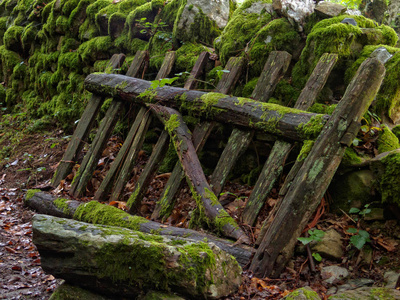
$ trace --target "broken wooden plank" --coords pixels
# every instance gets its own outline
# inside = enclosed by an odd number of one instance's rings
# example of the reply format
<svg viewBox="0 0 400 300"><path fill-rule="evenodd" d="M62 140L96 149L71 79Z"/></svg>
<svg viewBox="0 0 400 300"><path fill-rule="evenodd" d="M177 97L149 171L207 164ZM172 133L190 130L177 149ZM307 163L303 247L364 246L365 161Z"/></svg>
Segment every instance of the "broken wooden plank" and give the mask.
<svg viewBox="0 0 400 300"><path fill-rule="evenodd" d="M75 197L79 197L83 195L86 190L87 184L92 177L93 172L96 168L102 152L107 142L111 135L113 129L118 119L118 115L119 115L122 104L122 102L115 100L113 100L102 121L95 137L88 152L86 154L80 166L78 171L73 180L69 194Z"/></svg>
<svg viewBox="0 0 400 300"><path fill-rule="evenodd" d="M276 141L264 166L252 192L246 204L242 217L244 222L249 225L252 226L265 202L269 193L282 173L285 162L293 146L291 143L281 140ZM337 54L331 54L325 53L320 59L317 65L314 69L310 77L295 104L295 108L305 110L309 109L314 103L318 95L323 88L338 58ZM274 207L279 208L279 202Z"/></svg>
<svg viewBox="0 0 400 300"><path fill-rule="evenodd" d="M149 56L148 51L144 50L141 50L137 51L133 60L126 74L126 76L134 77L139 78L140 73L144 68L146 63L149 59Z"/></svg>
<svg viewBox="0 0 400 300"><path fill-rule="evenodd" d="M176 197L182 185L185 176L180 162L177 162L167 182L152 214L151 219L154 220L161 218L166 219L170 214L175 204ZM192 137L194 146L198 154L201 151L205 143L213 128L213 125L208 124L208 122L203 122L194 128Z"/></svg>
<svg viewBox="0 0 400 300"><path fill-rule="evenodd" d="M327 124L323 129L289 189L263 239L251 264L250 269L257 277L277 276L291 257L297 239L306 225L309 219L317 207L343 157L346 147L350 145L359 130L361 119L377 93L384 77L385 71L383 64L376 59L369 58L362 63L353 79L346 90L345 94Z"/></svg>
<svg viewBox="0 0 400 300"><path fill-rule="evenodd" d="M178 161L175 166L158 202L156 207L152 215L152 219L157 219L160 217L167 218L172 210L176 199L177 194L180 190L184 178L184 174L180 162ZM244 59L232 57L229 60L225 68L229 72L224 72L220 81L216 89L216 92L229 93L233 88L240 76L244 63ZM203 122L203 123L195 127L193 136L196 140L195 145L196 151L201 151L202 147L205 143L215 124L212 122ZM197 146L201 144L201 148Z"/></svg>
<svg viewBox="0 0 400 300"><path fill-rule="evenodd" d="M200 54L198 59L197 59L195 64L189 76L189 77L185 83L184 88L187 89L195 89L197 85L197 80L204 74L204 70L206 65L209 60L210 53L205 51Z"/></svg>
<svg viewBox="0 0 400 300"><path fill-rule="evenodd" d="M142 120L146 112L146 109L140 109L130 130L122 146L119 151L117 156L112 163L110 168L95 194L94 199L101 201L106 200L110 192L120 170L123 162L128 154L128 151L135 138L136 134L138 130Z"/></svg>
<svg viewBox="0 0 400 300"><path fill-rule="evenodd" d="M255 252L253 248L243 245L233 245L232 241L220 238L210 234L189 229L174 227L159 223L150 221L142 217L137 216L133 216L115 207L95 201L81 203L81 201L58 198L54 195L43 192L38 192L34 190L29 190L24 200L24 204L33 209L39 213L66 218L73 218L78 221L106 225L118 226L146 233L157 233L158 235L175 237L178 241L182 238L186 238L195 241L201 242L206 240L215 244L223 250L234 256L242 267L247 266L252 256Z"/></svg>
<svg viewBox="0 0 400 300"><path fill-rule="evenodd" d="M250 244L250 240L234 220L224 209L211 189L207 181L196 153L195 148L191 140L191 134L183 120L179 112L170 108L157 105L149 104L150 108L164 124L170 135L183 168L186 178L191 190L193 197L196 201L198 209L203 213L199 214L205 216L207 220L200 220L207 222L209 226L219 231L224 235L235 239L242 243Z"/></svg>
<svg viewBox="0 0 400 300"><path fill-rule="evenodd" d="M51 181L51 186L57 186L71 171L73 166L76 162L76 156L81 150L85 141L86 141L89 133L93 125L99 110L104 100L104 98L97 95L92 95L82 115L71 139L68 145L65 153ZM123 63L125 59L125 55L121 54L114 54L105 68L113 70L119 67Z"/></svg>
<svg viewBox="0 0 400 300"><path fill-rule="evenodd" d="M232 169L240 155L245 152L251 141L254 131L244 131L237 128L234 128L223 152L211 177L210 185L211 185L215 194L218 195L221 193L224 186ZM289 66L292 57L287 51L272 51L265 65L255 88L250 98L264 102L268 101L280 79L284 76Z"/></svg>
<svg viewBox="0 0 400 300"><path fill-rule="evenodd" d="M169 107L181 109L182 112L188 111L203 118L271 133L289 139L302 141L308 139L315 139L318 134L329 117L329 115L324 115L307 112L274 104L260 102L250 99L233 97L222 94L214 93L207 93L199 91L167 86L155 88L155 93L150 97L138 97L147 91L152 82L120 75L106 74L99 74L95 73L87 76L85 80L85 85L86 89L94 93L107 96L114 96L121 100L140 104L154 102Z"/></svg>

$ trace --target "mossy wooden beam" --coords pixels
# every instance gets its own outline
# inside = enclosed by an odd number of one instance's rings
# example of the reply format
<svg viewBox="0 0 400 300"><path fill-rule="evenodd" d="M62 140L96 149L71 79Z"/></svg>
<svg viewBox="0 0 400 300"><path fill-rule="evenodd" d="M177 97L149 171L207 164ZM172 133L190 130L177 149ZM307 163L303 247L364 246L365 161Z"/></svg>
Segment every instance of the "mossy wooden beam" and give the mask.
<svg viewBox="0 0 400 300"><path fill-rule="evenodd" d="M154 93L148 94L151 82L121 75L94 73L86 77L85 82L86 89L97 94L107 96L114 96L122 100L141 104L145 103L156 102L161 105L179 109L184 112L190 110L191 113L196 114L204 118L235 125L267 132L289 139L296 140L315 139L328 119L330 115L325 115L310 113L295 109L281 106L274 104L259 102L251 99L232 97L216 93L208 93L180 88L166 86L156 88Z"/></svg>
<svg viewBox="0 0 400 300"><path fill-rule="evenodd" d="M161 218L166 219L170 214L173 208L175 203L176 197L182 185L185 175L182 169L181 163L177 162L168 180L152 214L151 218L154 220ZM196 126L192 134L193 144L198 154L201 151L204 145L214 126L208 122L203 122Z"/></svg>
<svg viewBox="0 0 400 300"><path fill-rule="evenodd" d="M82 115L64 155L58 166L56 171L51 181L51 186L57 186L71 171L73 166L76 162L76 157L82 148L94 123L95 119L100 108L105 98L97 95L92 95ZM125 59L125 55L121 54L114 54L105 68L113 70L117 68L122 64Z"/></svg>
<svg viewBox="0 0 400 300"><path fill-rule="evenodd" d="M232 241L227 240L208 234L189 229L174 227L151 221L138 216L133 216L115 207L94 201L83 203L81 201L57 198L56 196L37 190L29 190L26 195L24 202L27 206L42 214L47 214L64 218L73 218L78 221L104 225L115 226L127 228L132 230L164 236L165 235L169 236L178 241L182 239L189 239L195 241L205 241L214 243L223 250L234 256L242 267L247 265L250 261L250 259L254 252L254 249L243 245L233 245Z"/></svg>
<svg viewBox="0 0 400 300"><path fill-rule="evenodd" d="M188 183L191 189L192 195L195 199L201 216L205 217L205 221L212 227L219 231L225 236L230 237L247 244L250 242L248 237L229 214L224 209L211 189L204 174L191 139L191 134L180 114L176 110L158 105L150 104L149 107L165 125L172 139L186 177Z"/></svg>
<svg viewBox="0 0 400 300"><path fill-rule="evenodd" d="M376 59L372 58L364 61L358 70L333 114L316 141L289 189L263 239L251 264L250 269L257 277L278 276L292 255L296 241L318 205L343 157L346 147L350 145L359 130L361 119L373 100L380 87L385 74L385 67Z"/></svg>
<svg viewBox="0 0 400 300"><path fill-rule="evenodd" d="M152 220L157 219L160 217L167 218L171 212L174 205L178 193L182 185L182 182L185 176L180 162L177 162L172 172L170 177L165 186L159 201L152 215ZM244 58L239 58L231 57L224 69L229 72L224 72L218 85L215 90L216 92L225 93L230 93L240 76L244 63ZM197 152L200 152L214 127L215 123L203 121L194 128L193 135L193 141ZM208 52L203 52L203 55L200 55L192 71L191 76L200 76L202 72L199 72L200 67L204 65L209 56ZM190 77L185 86L186 89L194 86L195 81Z"/></svg>
<svg viewBox="0 0 400 300"><path fill-rule="evenodd" d="M266 200L269 193L278 179L281 175L287 158L293 146L292 144L286 141L278 140L274 144L267 160L263 167L262 171L249 198L242 215L243 221L251 226L254 224L258 215ZM332 54L327 53L323 54L302 91L295 104L295 108L305 110L309 109L314 103L318 95L323 88L338 58L337 54ZM279 201L275 206L274 211L279 207ZM269 218L273 218L273 214L271 214ZM296 165L294 171L298 168Z"/></svg>
<svg viewBox="0 0 400 300"><path fill-rule="evenodd" d="M223 152L211 177L210 185L211 185L215 194L219 195L224 187L230 173L240 155L245 152L253 137L254 131L246 130L241 130L237 128L234 128ZM268 101L280 79L284 76L289 66L292 57L287 51L272 51L266 63L255 88L250 98L264 102Z"/></svg>

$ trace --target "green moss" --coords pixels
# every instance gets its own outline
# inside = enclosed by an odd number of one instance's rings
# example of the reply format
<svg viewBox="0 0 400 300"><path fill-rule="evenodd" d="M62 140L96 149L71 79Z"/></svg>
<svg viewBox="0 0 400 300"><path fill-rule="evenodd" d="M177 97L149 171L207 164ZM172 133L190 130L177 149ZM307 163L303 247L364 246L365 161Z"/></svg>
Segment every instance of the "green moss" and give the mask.
<svg viewBox="0 0 400 300"><path fill-rule="evenodd" d="M37 189L30 189L28 190L27 191L25 196L25 200L24 201L26 202L30 200L36 193L41 192L41 190Z"/></svg>
<svg viewBox="0 0 400 300"><path fill-rule="evenodd" d="M190 72L192 69L199 55L203 52L208 50L207 48L199 44L195 43L186 43L180 47L176 52L177 56L176 63L176 68L178 72L186 71Z"/></svg>
<svg viewBox="0 0 400 300"><path fill-rule="evenodd" d="M260 0L247 0L237 9L235 11L221 35L214 41L214 45L220 56L221 62L225 65L231 56L236 56L245 49L248 43L257 37L258 32L271 20L271 16L268 12L264 10L259 13L247 13L246 11L254 2L260 2ZM261 49L257 49L254 53L254 57L250 58L255 62L257 58L255 53L261 51ZM263 3L270 3L273 1L266 0L262 0Z"/></svg>
<svg viewBox="0 0 400 300"><path fill-rule="evenodd" d="M301 54L300 60L295 66L292 73L293 82L296 87L302 88L305 84L309 76L313 70L322 54L326 52L331 53L337 53L339 57L336 68L345 68L349 60L356 58L360 55L360 49L371 41L364 38L361 28L373 28L380 33L380 38L373 43L378 44L386 44L389 46L394 46L393 42L395 38L391 29L386 27L378 26L371 20L361 16L352 16L356 21L358 26L341 23L340 22L348 16L344 15L333 18L322 20L315 25L307 37L306 45ZM361 47L354 47L357 42Z"/></svg>
<svg viewBox="0 0 400 300"><path fill-rule="evenodd" d="M299 34L289 22L286 18L282 18L280 19L276 19L271 21L259 30L254 38L249 42L247 54L249 58L249 63L251 67L251 74L256 75L260 74L271 51L285 51L292 53L298 48L301 39Z"/></svg>
<svg viewBox="0 0 400 300"><path fill-rule="evenodd" d="M199 113L190 110L194 107L187 106L184 102L181 107L182 108L194 113L195 115L198 114L201 116L204 116L211 117L221 112L222 110L223 109L215 108L214 105L218 103L219 99L225 98L229 96L219 93L207 93L203 95L202 95L200 99L202 101L201 110Z"/></svg>
<svg viewBox="0 0 400 300"><path fill-rule="evenodd" d="M277 100L280 105L289 106L293 106L294 102L295 103L299 96L301 91L292 85L288 80L284 79L283 79L278 82L278 83L272 96ZM271 103L270 101L267 102Z"/></svg>
<svg viewBox="0 0 400 300"><path fill-rule="evenodd" d="M310 152L313 146L315 141L311 140L305 140L302 147L300 152L297 157L297 161L304 161Z"/></svg>
<svg viewBox="0 0 400 300"><path fill-rule="evenodd" d="M174 144L171 142L168 149L164 159L160 166L159 171L160 174L164 173L171 172L175 165L178 160L178 157L174 147Z"/></svg>
<svg viewBox="0 0 400 300"><path fill-rule="evenodd" d="M342 159L341 165L344 166L350 166L362 163L363 161L363 159L357 154L353 148L348 147L347 149L346 147L345 153Z"/></svg>
<svg viewBox="0 0 400 300"><path fill-rule="evenodd" d="M335 109L337 105L336 104L332 105L328 105L317 103L313 104L308 110L310 112L321 114L327 114L331 115Z"/></svg>
<svg viewBox="0 0 400 300"><path fill-rule="evenodd" d="M215 38L219 36L221 32L216 23L216 22L203 13L201 7L197 6L193 7L192 12L195 12L194 19L187 29L187 25L182 26L180 19L182 13L184 9L189 9L185 7L187 2L186 0L182 0L180 9L179 9L178 13L174 27L173 33L174 37L181 41L188 42L202 41L207 44L212 44Z"/></svg>
<svg viewBox="0 0 400 300"><path fill-rule="evenodd" d="M253 91L258 81L259 77L256 77L247 82L242 91L242 95L240 96L247 98L251 97Z"/></svg>
<svg viewBox="0 0 400 300"><path fill-rule="evenodd" d="M82 66L82 61L80 56L78 52L66 52L68 53L63 53L59 55L58 62L58 68L65 68L71 70L80 70Z"/></svg>
<svg viewBox="0 0 400 300"><path fill-rule="evenodd" d="M19 51L22 50L21 39L22 34L24 30L24 27L20 26L10 26L4 34L3 41L4 44L7 50Z"/></svg>
<svg viewBox="0 0 400 300"><path fill-rule="evenodd" d="M378 148L378 152L381 153L391 151L400 148L400 145L399 140L395 134L386 126L383 125L377 141Z"/></svg>
<svg viewBox="0 0 400 300"><path fill-rule="evenodd" d="M128 200L126 206L130 209L133 207L137 206L138 202L137 198L139 194L140 190L140 185L138 182L137 185L136 184L135 189L131 194Z"/></svg>
<svg viewBox="0 0 400 300"><path fill-rule="evenodd" d="M146 219L138 216L133 216L115 207L102 204L96 201L92 201L81 205L76 210L73 218L76 220L96 224L100 224L104 225L117 226L127 228L134 230L139 230L140 224L148 222Z"/></svg>
<svg viewBox="0 0 400 300"><path fill-rule="evenodd" d="M62 198L58 198L53 202L55 206L61 210L62 210L65 215L69 215L70 213L70 209L67 202L68 201L70 200Z"/></svg>
<svg viewBox="0 0 400 300"><path fill-rule="evenodd" d="M3 73L2 76L2 80L6 82L6 84L9 84L9 80L15 66L23 61L17 53L6 49L7 48L3 45L4 46L0 46L0 52L1 64Z"/></svg>
<svg viewBox="0 0 400 300"><path fill-rule="evenodd" d="M400 125L398 125L392 128L392 132L395 136L396 135L397 138L400 139Z"/></svg>
<svg viewBox="0 0 400 300"><path fill-rule="evenodd" d="M310 121L305 124L301 123L297 128L297 130L302 137L306 140L312 140L316 138L322 130L322 129L325 124L325 122L323 122L323 119L324 115L314 115L310 120Z"/></svg>
<svg viewBox="0 0 400 300"><path fill-rule="evenodd" d="M87 63L93 62L100 59L106 59L110 57L115 51L113 51L113 43L110 36L100 36L83 43L80 45L76 53L80 55L81 59Z"/></svg>
<svg viewBox="0 0 400 300"><path fill-rule="evenodd" d="M382 202L397 203L395 204L400 205L400 153L394 153L386 156L381 161L384 165L384 170L382 176L378 177L379 185L379 189L382 196Z"/></svg>

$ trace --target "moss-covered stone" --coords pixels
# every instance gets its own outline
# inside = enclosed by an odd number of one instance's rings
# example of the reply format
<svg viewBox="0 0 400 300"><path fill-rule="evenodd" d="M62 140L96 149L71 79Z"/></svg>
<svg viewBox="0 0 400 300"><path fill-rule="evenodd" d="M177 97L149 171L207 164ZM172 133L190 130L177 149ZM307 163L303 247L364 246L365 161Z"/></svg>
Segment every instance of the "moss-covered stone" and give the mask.
<svg viewBox="0 0 400 300"><path fill-rule="evenodd" d="M386 126L382 126L382 130L380 131L379 136L377 142L378 148L378 152L381 153L391 151L400 148L400 145L399 140L395 134Z"/></svg>
<svg viewBox="0 0 400 300"><path fill-rule="evenodd" d="M394 46L398 39L393 30L389 27L383 25L378 27L374 21L361 16L352 16L358 24L357 26L341 23L342 20L348 16L344 15L319 21L312 29L310 33L307 37L306 45L301 54L300 60L295 66L292 73L293 81L296 87L302 88L313 70L322 54L326 52L331 53L337 53L339 58L335 68L345 68L349 60L354 60L359 56L363 46L368 45L368 43L372 43L371 39L366 39L362 29L369 28L379 32L379 38L373 42L375 45L384 44L390 46Z"/></svg>
<svg viewBox="0 0 400 300"><path fill-rule="evenodd" d="M400 154L395 152L388 155L381 159L379 163L379 171L375 173L377 173L379 185L379 190L382 196L382 202L395 203L400 206Z"/></svg>
<svg viewBox="0 0 400 300"><path fill-rule="evenodd" d="M41 190L37 189L31 189L26 192L24 200L25 202L30 200L36 193L41 192Z"/></svg>
<svg viewBox="0 0 400 300"><path fill-rule="evenodd" d="M227 25L219 37L214 41L214 45L218 53L223 64L226 64L228 60L231 56L237 56L247 45L252 39L256 37L259 30L269 23L271 19L270 11L266 8L263 8L261 12L256 13L249 10L254 3L260 2L264 4L269 4L273 1L265 0L247 0L237 9L236 9ZM256 57L252 57L253 61L257 59Z"/></svg>
<svg viewBox="0 0 400 300"><path fill-rule="evenodd" d="M201 53L205 51L209 51L210 50L200 44L192 43L184 43L177 51L176 70L179 72L186 71L190 72L192 69L198 57Z"/></svg>

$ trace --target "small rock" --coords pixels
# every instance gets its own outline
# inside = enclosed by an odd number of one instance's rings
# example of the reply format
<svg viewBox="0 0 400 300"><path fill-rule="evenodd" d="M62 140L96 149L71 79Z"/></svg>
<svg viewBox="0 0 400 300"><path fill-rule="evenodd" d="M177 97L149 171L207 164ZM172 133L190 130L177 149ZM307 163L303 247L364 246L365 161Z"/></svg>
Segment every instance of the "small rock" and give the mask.
<svg viewBox="0 0 400 300"><path fill-rule="evenodd" d="M344 14L352 16L360 16L362 15L361 11L360 11L356 9L347 9Z"/></svg>
<svg viewBox="0 0 400 300"><path fill-rule="evenodd" d="M396 272L392 271L388 271L384 273L384 278L386 282L386 288L390 288L394 289L399 278L400 274Z"/></svg>
<svg viewBox="0 0 400 300"><path fill-rule="evenodd" d="M320 300L320 298L316 292L314 291L309 287L304 287L295 290L289 294L285 297L282 299L293 300Z"/></svg>
<svg viewBox="0 0 400 300"><path fill-rule="evenodd" d="M357 22L352 18L345 18L340 22L346 24L350 24L354 26L357 26Z"/></svg>
<svg viewBox="0 0 400 300"><path fill-rule="evenodd" d="M68 284L64 282L64 283L59 286L53 293L50 297L49 299L51 300L62 299L68 300L69 299L83 299L102 300L106 300L110 299L110 298L97 294L95 294L92 292L80 287L69 284Z"/></svg>
<svg viewBox="0 0 400 300"><path fill-rule="evenodd" d="M371 53L370 57L372 58L373 57L377 58L381 63L385 64L393 55L389 53L385 47L379 47Z"/></svg>
<svg viewBox="0 0 400 300"><path fill-rule="evenodd" d="M384 209L382 208L371 208L371 212L365 215L364 218L365 221L380 221L385 220L384 215Z"/></svg>
<svg viewBox="0 0 400 300"><path fill-rule="evenodd" d="M346 291L348 290L352 290L363 287L370 286L374 283L374 280L365 278L361 278L357 279L353 279L349 280L344 284L338 287L337 292L337 293L341 293Z"/></svg>
<svg viewBox="0 0 400 300"><path fill-rule="evenodd" d="M319 16L323 18L330 18L335 17L346 11L346 7L336 3L327 2L323 1L325 2L319 2L315 8L315 13Z"/></svg>
<svg viewBox="0 0 400 300"><path fill-rule="evenodd" d="M248 14L253 13L259 14L264 10L268 13L272 14L274 12L273 5L269 3L262 2L260 1L261 2L257 2L250 4L252 5L243 11Z"/></svg>
<svg viewBox="0 0 400 300"><path fill-rule="evenodd" d="M323 267L321 271L322 279L323 277L324 281L330 284L334 283L335 281L339 281L349 276L349 274L348 269L334 265L332 266Z"/></svg>
<svg viewBox="0 0 400 300"><path fill-rule="evenodd" d="M316 244L312 246L312 250L319 253L322 257L338 260L344 255L343 252L342 247L343 243L341 239L341 235L335 230L332 228L325 232L325 235L322 237L321 241Z"/></svg>
<svg viewBox="0 0 400 300"><path fill-rule="evenodd" d="M183 300L185 299L181 297L174 294L165 293L165 292L154 291L150 291L143 297L138 299L143 300Z"/></svg>
<svg viewBox="0 0 400 300"><path fill-rule="evenodd" d="M364 287L352 290L351 290L338 294L329 297L329 300L350 299L366 300L393 299L400 299L400 291L393 289L373 287Z"/></svg>

